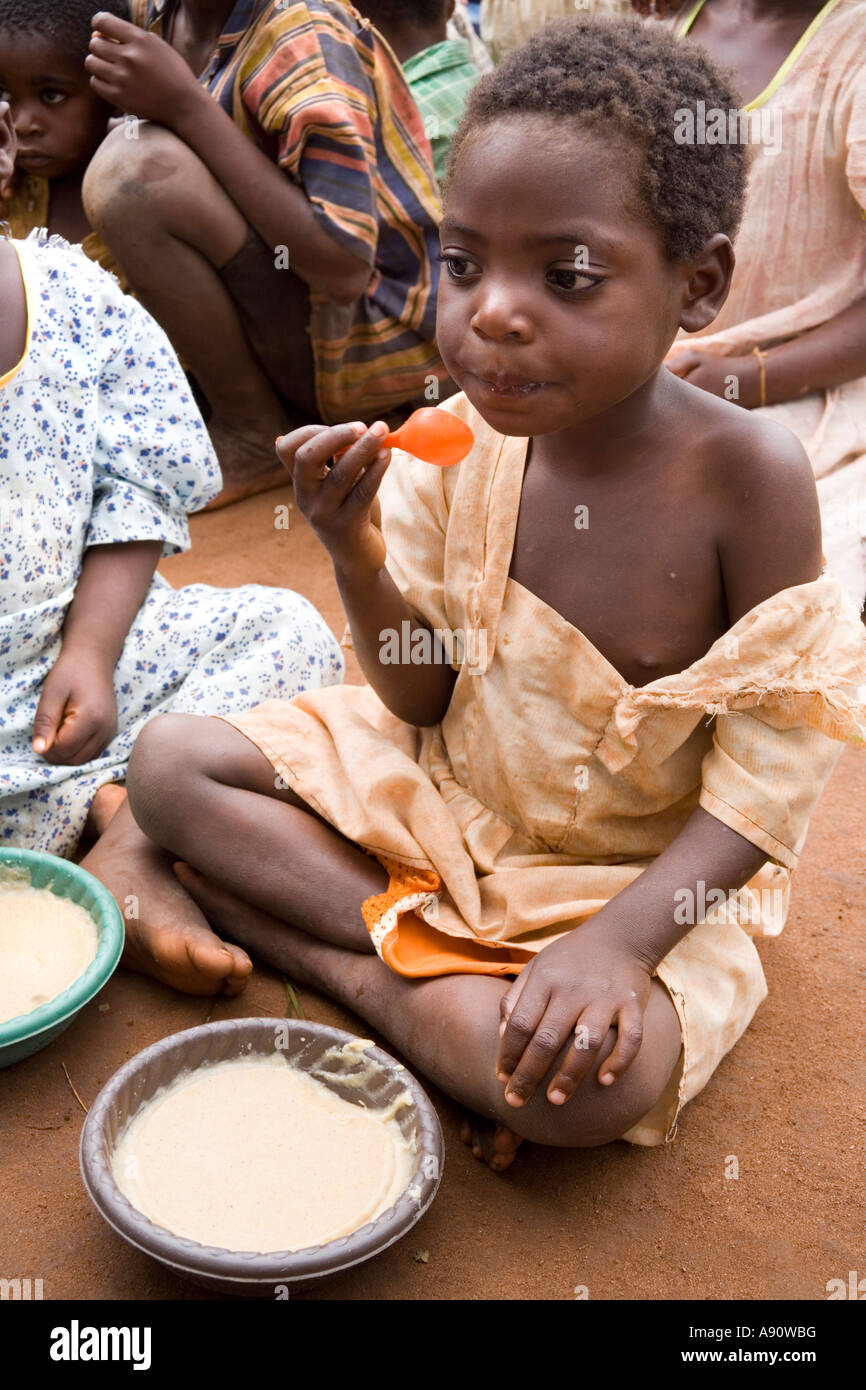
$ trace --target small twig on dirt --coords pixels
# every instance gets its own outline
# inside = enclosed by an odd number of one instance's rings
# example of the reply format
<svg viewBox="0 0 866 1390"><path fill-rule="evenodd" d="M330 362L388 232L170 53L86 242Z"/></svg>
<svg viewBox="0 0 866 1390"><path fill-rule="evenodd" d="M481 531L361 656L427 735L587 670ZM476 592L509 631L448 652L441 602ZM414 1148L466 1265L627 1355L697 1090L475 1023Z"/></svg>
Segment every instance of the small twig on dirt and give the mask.
<svg viewBox="0 0 866 1390"><path fill-rule="evenodd" d="M305 1020L305 1015L301 1006L296 992L293 985L287 976L283 976L286 992L286 999L287 1003L286 1012L286 1017L295 1017L300 1020Z"/></svg>
<svg viewBox="0 0 866 1390"><path fill-rule="evenodd" d="M65 1063L61 1062L61 1065L69 1085L75 1097L85 1114L89 1113L88 1108L84 1103L71 1080L67 1069Z"/></svg>
<svg viewBox="0 0 866 1390"><path fill-rule="evenodd" d="M29 1129L42 1131L57 1130L63 1127L63 1124L59 1124L55 1125L26 1125L25 1128Z"/></svg>

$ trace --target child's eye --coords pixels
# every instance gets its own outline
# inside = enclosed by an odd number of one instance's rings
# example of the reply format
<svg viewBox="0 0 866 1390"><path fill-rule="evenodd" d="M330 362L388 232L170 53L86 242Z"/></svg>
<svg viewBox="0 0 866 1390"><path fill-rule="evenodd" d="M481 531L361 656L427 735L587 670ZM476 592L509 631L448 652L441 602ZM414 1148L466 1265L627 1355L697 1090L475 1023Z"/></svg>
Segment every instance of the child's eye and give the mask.
<svg viewBox="0 0 866 1390"><path fill-rule="evenodd" d="M453 254L441 253L435 258L446 265L450 278L456 281L467 279L472 272L478 270L477 265L465 257Z"/></svg>
<svg viewBox="0 0 866 1390"><path fill-rule="evenodd" d="M554 279L556 288L565 291L585 291L603 283L601 277L592 276L575 268L556 268L549 272L549 277Z"/></svg>
<svg viewBox="0 0 866 1390"><path fill-rule="evenodd" d="M50 105L58 105L66 100L67 94L55 89L44 89L41 94L43 100Z"/></svg>

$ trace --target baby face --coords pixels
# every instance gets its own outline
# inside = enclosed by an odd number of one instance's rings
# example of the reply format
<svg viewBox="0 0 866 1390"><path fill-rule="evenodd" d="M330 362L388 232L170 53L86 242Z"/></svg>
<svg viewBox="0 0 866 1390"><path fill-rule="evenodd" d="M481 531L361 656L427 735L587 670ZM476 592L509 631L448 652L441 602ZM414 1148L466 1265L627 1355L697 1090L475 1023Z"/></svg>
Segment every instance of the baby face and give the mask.
<svg viewBox="0 0 866 1390"><path fill-rule="evenodd" d="M661 234L642 207L635 186L637 152L596 131L535 115L512 117L481 127L463 147L448 190L440 237L444 261L438 303L437 340L446 368L487 422L504 435L531 436L577 427L628 398L654 375L678 330L684 269L666 258Z"/></svg>
<svg viewBox="0 0 866 1390"><path fill-rule="evenodd" d="M0 100L9 101L18 141L16 168L51 178L59 177L88 161L105 134L110 108L92 92L83 64L59 50L56 42L36 34L12 34L0 30Z"/></svg>

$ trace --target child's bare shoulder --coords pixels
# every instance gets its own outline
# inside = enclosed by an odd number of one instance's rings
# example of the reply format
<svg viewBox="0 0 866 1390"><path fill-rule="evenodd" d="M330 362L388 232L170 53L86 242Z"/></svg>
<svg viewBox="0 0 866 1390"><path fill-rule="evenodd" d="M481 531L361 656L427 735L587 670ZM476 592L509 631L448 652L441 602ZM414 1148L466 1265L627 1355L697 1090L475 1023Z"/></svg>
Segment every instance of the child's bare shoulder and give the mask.
<svg viewBox="0 0 866 1390"><path fill-rule="evenodd" d="M688 394L682 402L692 422L688 432L698 443L700 485L716 510L719 555L732 622L777 591L815 580L821 572L822 562L820 514L813 472L804 447L791 431L771 418L744 409L684 383L679 383Z"/></svg>

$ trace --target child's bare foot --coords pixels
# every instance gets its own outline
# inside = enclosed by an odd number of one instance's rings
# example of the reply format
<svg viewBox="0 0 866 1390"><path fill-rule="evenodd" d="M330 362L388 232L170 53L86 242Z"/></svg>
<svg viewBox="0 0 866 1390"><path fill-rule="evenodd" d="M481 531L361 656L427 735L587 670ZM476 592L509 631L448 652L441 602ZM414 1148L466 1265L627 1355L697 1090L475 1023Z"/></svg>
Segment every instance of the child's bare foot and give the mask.
<svg viewBox="0 0 866 1390"><path fill-rule="evenodd" d="M148 840L137 827L126 804L117 809L105 832L81 864L106 886L119 905L125 921L126 941L122 962L128 968L153 977L185 993L203 996L222 992L232 996L242 991L253 965L244 949L219 939L173 873L171 859Z"/></svg>
<svg viewBox="0 0 866 1390"><path fill-rule="evenodd" d="M262 421L251 422L247 428L215 415L208 423L208 428L220 465L223 477L223 489L203 510L208 511L221 509L247 497L285 485L290 482L289 474L276 458L273 442L278 430L283 430L283 421L278 422L269 432Z"/></svg>
<svg viewBox="0 0 866 1390"><path fill-rule="evenodd" d="M97 790L90 807L88 815L88 829L92 830L95 838L101 837L105 832L110 822L127 797L126 788L117 783L106 783Z"/></svg>
<svg viewBox="0 0 866 1390"><path fill-rule="evenodd" d="M184 862L178 862L174 867L175 877L212 927L218 930L230 930L258 957L275 968L290 974L297 982L321 988L338 998L338 992L329 987L335 983L326 977L325 971L335 960L334 950L306 933L279 920L258 908L240 899Z"/></svg>
<svg viewBox="0 0 866 1390"><path fill-rule="evenodd" d="M461 1125L461 1140L469 1147L476 1158L486 1163L494 1172L504 1172L511 1164L519 1146L523 1142L522 1138L504 1126L497 1124L468 1111Z"/></svg>

